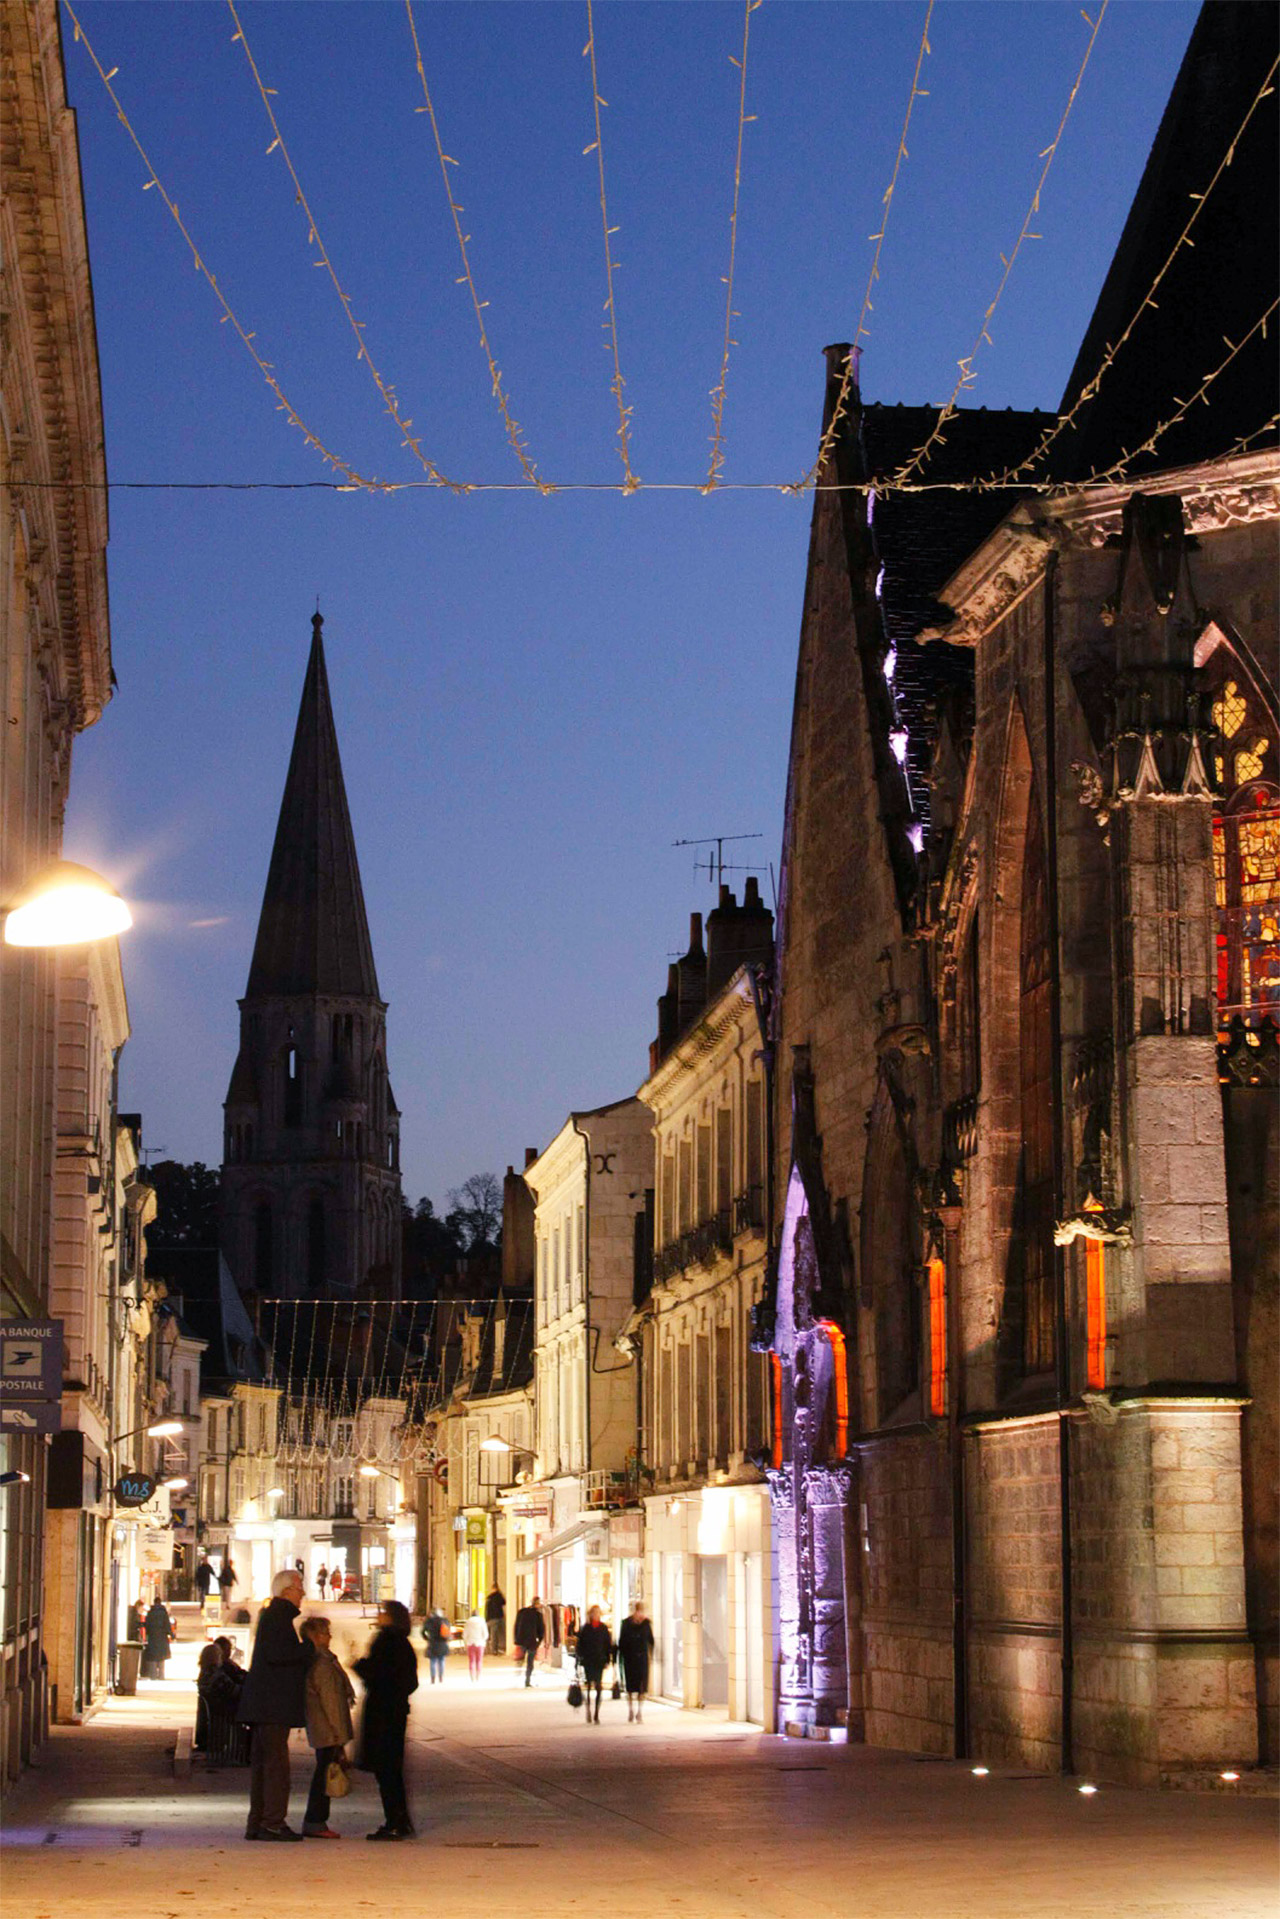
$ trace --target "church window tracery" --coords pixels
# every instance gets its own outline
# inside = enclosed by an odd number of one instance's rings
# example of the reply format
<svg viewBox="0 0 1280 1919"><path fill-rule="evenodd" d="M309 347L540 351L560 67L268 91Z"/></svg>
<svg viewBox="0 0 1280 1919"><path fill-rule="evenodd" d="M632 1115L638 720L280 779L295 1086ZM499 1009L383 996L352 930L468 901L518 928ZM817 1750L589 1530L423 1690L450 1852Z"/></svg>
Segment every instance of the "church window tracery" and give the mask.
<svg viewBox="0 0 1280 1919"><path fill-rule="evenodd" d="M1223 631L1212 622L1196 648L1196 664L1204 668L1209 685L1211 718L1218 734L1213 756L1216 793L1213 829L1213 878L1218 919L1216 983L1219 1027L1225 1029L1236 1016L1253 1026L1267 1014L1280 1019L1280 764L1278 760L1276 715Z"/></svg>

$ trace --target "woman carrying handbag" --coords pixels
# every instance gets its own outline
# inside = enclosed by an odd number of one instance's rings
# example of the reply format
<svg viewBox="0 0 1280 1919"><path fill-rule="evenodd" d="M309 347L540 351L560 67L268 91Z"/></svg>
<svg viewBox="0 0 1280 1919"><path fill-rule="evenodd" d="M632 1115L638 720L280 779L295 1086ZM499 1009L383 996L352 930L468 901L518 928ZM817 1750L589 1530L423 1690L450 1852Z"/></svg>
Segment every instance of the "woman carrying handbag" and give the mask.
<svg viewBox="0 0 1280 1919"><path fill-rule="evenodd" d="M587 1623L580 1628L577 1638L576 1654L578 1667L582 1675L585 1691L588 1723L600 1724L600 1705L604 1672L614 1658L615 1650L610 1629L602 1623L600 1607L592 1606L589 1610Z"/></svg>
<svg viewBox="0 0 1280 1919"><path fill-rule="evenodd" d="M307 1738L315 1753L315 1767L302 1827L303 1838L338 1839L341 1835L329 1827L330 1800L336 1796L344 1796L349 1790L346 1765L346 1745L353 1735L352 1707L355 1697L354 1689L330 1645L331 1631L329 1619L311 1615L302 1624L301 1635L314 1649L314 1656L306 1674L305 1705Z"/></svg>

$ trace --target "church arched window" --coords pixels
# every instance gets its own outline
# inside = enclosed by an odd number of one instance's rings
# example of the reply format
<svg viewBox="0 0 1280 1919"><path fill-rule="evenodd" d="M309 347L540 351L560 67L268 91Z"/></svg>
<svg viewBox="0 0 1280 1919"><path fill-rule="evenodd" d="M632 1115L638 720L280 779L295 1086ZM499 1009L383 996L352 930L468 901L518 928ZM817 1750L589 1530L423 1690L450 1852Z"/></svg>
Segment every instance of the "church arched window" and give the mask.
<svg viewBox="0 0 1280 1919"><path fill-rule="evenodd" d="M291 1035L283 1055L284 1091L283 1118L285 1126L299 1126L302 1121L302 1065L298 1049Z"/></svg>
<svg viewBox="0 0 1280 1919"><path fill-rule="evenodd" d="M1217 953L1217 1016L1222 1030L1237 1016L1253 1027L1267 1014L1280 1020L1280 731L1276 711L1245 659L1216 623L1211 622L1196 647L1195 661L1204 671L1213 728L1211 775L1216 792L1213 837L1215 899L1218 916Z"/></svg>
<svg viewBox="0 0 1280 1919"><path fill-rule="evenodd" d="M1048 887L1042 815L1033 782L1030 791L1023 861L1021 900L1019 1039L1022 1147L1019 1229L1022 1275L1023 1369L1028 1375L1048 1371L1054 1364L1054 1196L1051 1012L1052 979Z"/></svg>

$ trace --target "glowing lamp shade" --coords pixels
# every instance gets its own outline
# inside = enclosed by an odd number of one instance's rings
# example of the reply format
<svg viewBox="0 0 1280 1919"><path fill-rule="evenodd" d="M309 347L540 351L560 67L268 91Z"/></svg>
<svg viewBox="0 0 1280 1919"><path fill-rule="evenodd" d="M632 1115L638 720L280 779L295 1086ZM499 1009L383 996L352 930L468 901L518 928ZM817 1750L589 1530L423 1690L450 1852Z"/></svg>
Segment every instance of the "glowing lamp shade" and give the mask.
<svg viewBox="0 0 1280 1919"><path fill-rule="evenodd" d="M93 870L69 861L57 861L46 867L11 900L4 915L4 943L24 947L49 947L92 942L121 933L133 923L127 905L110 884Z"/></svg>
<svg viewBox="0 0 1280 1919"><path fill-rule="evenodd" d="M185 1477L177 1476L161 1481L162 1485L166 1490L173 1491L180 1490L188 1486L189 1480Z"/></svg>
<svg viewBox="0 0 1280 1919"><path fill-rule="evenodd" d="M371 1479L376 1479L382 1476L381 1471L378 1467L371 1465L364 1465L359 1468L359 1476Z"/></svg>
<svg viewBox="0 0 1280 1919"><path fill-rule="evenodd" d="M177 1420L171 1420L158 1423L146 1428L147 1436L155 1438L175 1436L181 1433L183 1429L181 1421Z"/></svg>
<svg viewBox="0 0 1280 1919"><path fill-rule="evenodd" d="M481 1441L479 1447L479 1451L491 1454L503 1454L512 1452L514 1448L504 1439L499 1436L490 1436Z"/></svg>

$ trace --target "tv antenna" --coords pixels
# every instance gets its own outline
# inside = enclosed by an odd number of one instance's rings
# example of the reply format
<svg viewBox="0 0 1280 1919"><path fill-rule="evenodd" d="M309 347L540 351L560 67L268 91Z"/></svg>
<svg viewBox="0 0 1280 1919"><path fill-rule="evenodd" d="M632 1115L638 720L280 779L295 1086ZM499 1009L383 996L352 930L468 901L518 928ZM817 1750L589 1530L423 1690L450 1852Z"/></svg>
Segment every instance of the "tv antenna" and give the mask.
<svg viewBox="0 0 1280 1919"><path fill-rule="evenodd" d="M682 838L672 843L674 847L701 846L715 847L715 853L706 855L706 869L713 885L722 884L724 871L761 870L756 868L731 866L726 867L723 858L723 848L725 844L762 838L764 834L758 833L706 836L698 838ZM695 874L702 870L703 864L701 859L695 858L694 867Z"/></svg>

